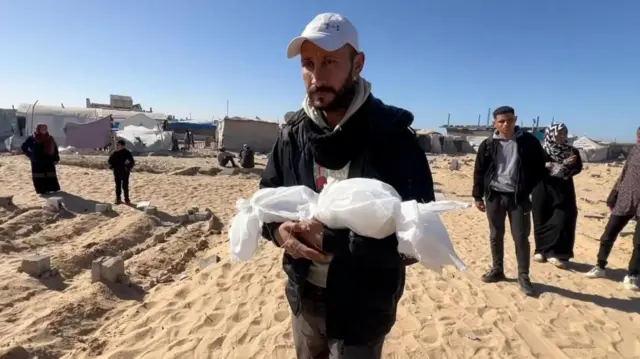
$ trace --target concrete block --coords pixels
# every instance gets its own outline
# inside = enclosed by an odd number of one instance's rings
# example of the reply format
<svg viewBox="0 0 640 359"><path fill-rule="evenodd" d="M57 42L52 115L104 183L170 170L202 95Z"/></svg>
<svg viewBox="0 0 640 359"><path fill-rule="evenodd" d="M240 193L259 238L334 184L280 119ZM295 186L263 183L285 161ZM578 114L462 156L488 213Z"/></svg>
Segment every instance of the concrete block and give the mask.
<svg viewBox="0 0 640 359"><path fill-rule="evenodd" d="M449 167L451 171L456 171L460 170L461 165L457 159L454 159L450 162Z"/></svg>
<svg viewBox="0 0 640 359"><path fill-rule="evenodd" d="M51 197L46 199L46 206L56 211L60 210L63 206L63 198L61 197Z"/></svg>
<svg viewBox="0 0 640 359"><path fill-rule="evenodd" d="M92 262L92 282L103 281L114 283L116 283L120 277L125 275L125 270L124 261L121 257L117 256L118 257L102 257L97 259Z"/></svg>
<svg viewBox="0 0 640 359"><path fill-rule="evenodd" d="M157 208L153 206L148 206L144 208L144 212L147 214L152 215L156 215L157 213Z"/></svg>
<svg viewBox="0 0 640 359"><path fill-rule="evenodd" d="M31 255L26 257L22 261L21 266L21 270L26 273L32 276L37 277L41 276L44 273L51 270L51 263L50 256L42 255Z"/></svg>
<svg viewBox="0 0 640 359"><path fill-rule="evenodd" d="M95 207L96 212L102 213L111 211L112 208L110 204L104 203L97 203Z"/></svg>

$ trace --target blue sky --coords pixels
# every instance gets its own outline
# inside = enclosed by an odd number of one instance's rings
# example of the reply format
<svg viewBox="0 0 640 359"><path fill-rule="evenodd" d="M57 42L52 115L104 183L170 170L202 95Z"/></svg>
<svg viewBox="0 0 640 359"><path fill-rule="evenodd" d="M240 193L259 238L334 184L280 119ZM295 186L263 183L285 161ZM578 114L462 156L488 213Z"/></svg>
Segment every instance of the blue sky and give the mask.
<svg viewBox="0 0 640 359"><path fill-rule="evenodd" d="M49 105L83 106L86 96L97 102L108 102L109 93L129 95L146 107L152 106L154 111L202 119L224 116L228 99L231 115L281 120L286 111L299 109L304 92L298 61L286 59L286 46L317 13L330 11L346 14L359 30L362 49L367 55L364 76L372 82L374 94L389 103L409 109L416 115L415 128L434 128L445 123L449 112L453 124L475 124L479 113L485 123L487 110L505 104L515 106L521 122L528 124L537 115L545 125L553 118L566 123L574 134L606 139L631 140L640 124L640 40L640 1L620 0L610 3L592 0L483 0L395 1L194 0L190 1L114 0L9 0L0 2L2 54L0 58L0 108L36 101Z"/></svg>

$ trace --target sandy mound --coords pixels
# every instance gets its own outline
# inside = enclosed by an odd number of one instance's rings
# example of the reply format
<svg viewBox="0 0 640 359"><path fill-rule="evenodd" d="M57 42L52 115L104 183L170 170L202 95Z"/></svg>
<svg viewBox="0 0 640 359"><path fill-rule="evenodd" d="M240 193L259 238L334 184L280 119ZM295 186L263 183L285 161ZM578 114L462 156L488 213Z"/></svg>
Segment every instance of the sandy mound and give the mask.
<svg viewBox="0 0 640 359"><path fill-rule="evenodd" d="M30 183L29 165L23 157L0 157L0 196L13 193L15 205L0 207L0 358L216 358L294 358L289 309L284 297L284 281L279 250L264 242L257 257L248 263L231 264L224 232L234 213L235 199L250 195L257 187L256 173L208 176L218 171L211 158L138 157L139 169L131 178L132 200L149 201L160 210L157 216L149 216L129 206L117 206L112 214L95 213L95 203L113 201L113 182L101 156L64 156L59 172L67 209L57 213L42 210L43 199L36 197ZM569 271L560 271L547 264L532 264L532 278L543 293L539 299L524 298L514 283L484 285L477 279L490 262L485 216L474 210L449 213L443 216L459 254L471 268L467 274L446 270L442 277L417 266L410 267L397 322L385 345L385 358L640 358L640 297L621 290L620 282L631 251L631 224L623 233L611 256L612 280L587 281L582 274L593 263L607 214L603 201L621 168L593 165L577 178L580 211L575 262ZM432 159L437 185L448 197L469 200L473 159L458 158L460 169L451 172L450 157ZM106 255L123 256L132 285L91 283L90 268L92 259ZM50 255L61 275L38 279L16 271L23 256L35 253ZM207 222L183 223L182 216L192 207L210 208L217 217ZM507 240L506 267L509 276L515 274L514 247ZM168 173L198 167L192 175L172 175Z"/></svg>

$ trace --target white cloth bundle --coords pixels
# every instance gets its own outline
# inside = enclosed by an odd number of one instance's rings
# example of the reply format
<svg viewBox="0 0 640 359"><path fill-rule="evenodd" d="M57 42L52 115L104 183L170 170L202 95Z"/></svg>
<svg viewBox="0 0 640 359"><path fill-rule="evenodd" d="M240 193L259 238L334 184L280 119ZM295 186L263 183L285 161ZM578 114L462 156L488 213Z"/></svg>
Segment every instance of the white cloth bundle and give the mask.
<svg viewBox="0 0 640 359"><path fill-rule="evenodd" d="M328 183L319 195L307 187L301 186L262 189L256 192L249 201L241 199L237 202L238 213L233 219L229 233L232 260L241 261L250 259L256 251L261 233L261 224L315 218L331 229L347 228L359 235L376 239L380 239L396 233L399 241L398 252L416 258L426 267L439 272L444 265L453 265L461 270L465 269L465 265L456 254L447 232L439 217L440 212L469 207L467 203L452 201L438 201L424 204L413 201L402 202L397 192L389 185L373 179L355 178Z"/></svg>

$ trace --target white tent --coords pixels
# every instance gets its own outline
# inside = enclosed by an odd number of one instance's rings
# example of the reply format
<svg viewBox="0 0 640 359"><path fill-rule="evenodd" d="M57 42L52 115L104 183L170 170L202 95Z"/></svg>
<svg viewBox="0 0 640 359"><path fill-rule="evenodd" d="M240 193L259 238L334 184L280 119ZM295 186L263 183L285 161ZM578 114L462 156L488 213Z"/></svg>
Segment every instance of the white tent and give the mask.
<svg viewBox="0 0 640 359"><path fill-rule="evenodd" d="M127 142L126 147L130 150L137 153L148 152L155 152L168 151L171 149L172 141L172 132L168 131L163 131L159 129L151 129L141 126L127 126L116 132L116 138L125 140Z"/></svg>
<svg viewBox="0 0 640 359"><path fill-rule="evenodd" d="M584 162L603 162L607 160L608 156L609 148L587 137L580 137L573 142L573 146L579 150L581 157Z"/></svg>
<svg viewBox="0 0 640 359"><path fill-rule="evenodd" d="M126 126L139 126L144 127L150 129L157 129L161 125L161 121L155 119L148 116L144 113L140 113L123 120L117 121L113 121L118 123L117 128L123 128Z"/></svg>

